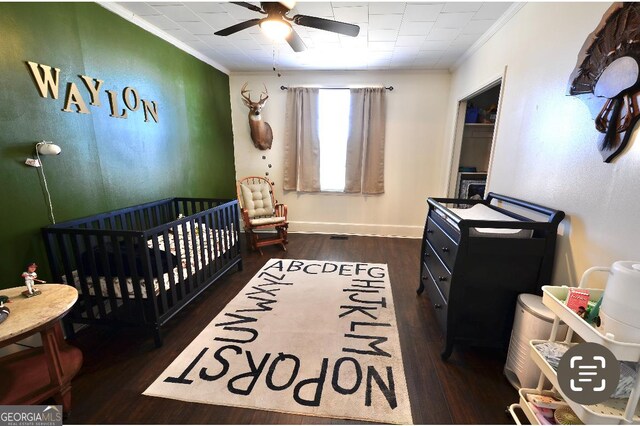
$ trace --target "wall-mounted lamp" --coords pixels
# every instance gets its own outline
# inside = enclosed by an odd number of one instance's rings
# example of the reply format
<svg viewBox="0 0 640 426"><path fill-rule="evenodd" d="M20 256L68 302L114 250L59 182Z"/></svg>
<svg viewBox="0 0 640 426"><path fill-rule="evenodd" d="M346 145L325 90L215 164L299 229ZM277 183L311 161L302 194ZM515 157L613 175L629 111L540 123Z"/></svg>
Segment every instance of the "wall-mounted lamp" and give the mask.
<svg viewBox="0 0 640 426"><path fill-rule="evenodd" d="M61 153L61 149L58 145L54 144L50 141L44 141L44 140L35 144L35 152L36 158L28 158L25 162L25 164L33 167L39 168L47 198L50 216L52 223L56 224L53 210L51 196L48 187L43 165L40 159L40 155L58 155Z"/></svg>
<svg viewBox="0 0 640 426"><path fill-rule="evenodd" d="M61 152L61 148L57 145L49 141L42 141L36 144L36 148L37 152L41 155L59 155Z"/></svg>

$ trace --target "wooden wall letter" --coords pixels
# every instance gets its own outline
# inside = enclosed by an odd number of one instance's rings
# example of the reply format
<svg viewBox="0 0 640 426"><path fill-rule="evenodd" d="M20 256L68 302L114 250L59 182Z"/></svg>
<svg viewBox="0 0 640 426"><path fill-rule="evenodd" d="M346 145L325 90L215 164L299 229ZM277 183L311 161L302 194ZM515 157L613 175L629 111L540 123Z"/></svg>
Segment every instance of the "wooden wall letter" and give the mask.
<svg viewBox="0 0 640 426"><path fill-rule="evenodd" d="M50 93L53 99L58 99L59 76L60 68L53 68L54 73L51 72L52 68L50 66L36 63L35 62L27 61L32 75L42 98L48 98L48 93Z"/></svg>
<svg viewBox="0 0 640 426"><path fill-rule="evenodd" d="M126 109L123 108L121 113L118 113L118 103L117 96L118 96L116 92L111 90L107 90L106 92L108 93L111 112L110 116L113 117L118 118L122 118L126 119L127 117L127 113Z"/></svg>
<svg viewBox="0 0 640 426"><path fill-rule="evenodd" d="M80 76L89 92L90 92L91 98L90 104L94 106L99 106L101 105L99 97L99 91L103 83L103 80L95 79L91 77L83 75Z"/></svg>
<svg viewBox="0 0 640 426"><path fill-rule="evenodd" d="M62 111L69 112L73 112L70 105L76 105L76 113L89 114L90 112L85 103L75 84L70 82L67 86L67 92L65 100L65 105Z"/></svg>
<svg viewBox="0 0 640 426"><path fill-rule="evenodd" d="M142 101L144 110L145 120L143 121L147 122L149 121L148 114L151 116L156 123L158 123L158 119L157 104L155 101L147 101L143 99Z"/></svg>
<svg viewBox="0 0 640 426"><path fill-rule="evenodd" d="M128 108L132 111L135 111L139 109L140 105L140 101L139 96L137 92L134 88L128 87L126 87L123 92L123 99L126 106ZM133 95L134 103L132 107L130 104L130 97L131 93Z"/></svg>

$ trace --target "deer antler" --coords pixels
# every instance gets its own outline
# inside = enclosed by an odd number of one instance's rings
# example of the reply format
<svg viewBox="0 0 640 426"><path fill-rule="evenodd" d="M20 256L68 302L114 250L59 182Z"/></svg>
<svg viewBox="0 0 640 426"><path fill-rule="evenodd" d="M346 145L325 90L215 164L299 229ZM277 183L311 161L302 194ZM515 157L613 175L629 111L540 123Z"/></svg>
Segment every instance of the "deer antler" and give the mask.
<svg viewBox="0 0 640 426"><path fill-rule="evenodd" d="M250 97L250 90L247 90L246 88L248 84L248 82L245 82L241 89L241 94L243 98L247 101L251 103L252 102ZM246 93L247 94L249 94L248 98L247 96Z"/></svg>
<svg viewBox="0 0 640 426"><path fill-rule="evenodd" d="M268 91L266 87L266 84L263 83L264 89L265 89L264 92L261 93L259 102L262 103L268 99L269 95L268 96ZM263 99L262 95L265 95L265 98Z"/></svg>

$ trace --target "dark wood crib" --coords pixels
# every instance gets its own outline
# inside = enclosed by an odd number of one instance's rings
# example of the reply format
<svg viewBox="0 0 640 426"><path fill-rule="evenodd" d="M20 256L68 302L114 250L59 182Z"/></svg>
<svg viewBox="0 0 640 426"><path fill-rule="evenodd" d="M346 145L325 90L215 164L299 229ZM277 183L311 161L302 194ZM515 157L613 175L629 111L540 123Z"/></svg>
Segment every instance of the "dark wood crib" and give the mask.
<svg viewBox="0 0 640 426"><path fill-rule="evenodd" d="M132 324L147 327L153 334L156 346L162 346L161 326L224 274L235 266L242 269L239 237L239 217L237 200L189 198L169 198L49 226L42 229L53 280L77 287L80 294L77 302L65 319L64 327L68 337L74 335L72 323L117 325Z"/></svg>

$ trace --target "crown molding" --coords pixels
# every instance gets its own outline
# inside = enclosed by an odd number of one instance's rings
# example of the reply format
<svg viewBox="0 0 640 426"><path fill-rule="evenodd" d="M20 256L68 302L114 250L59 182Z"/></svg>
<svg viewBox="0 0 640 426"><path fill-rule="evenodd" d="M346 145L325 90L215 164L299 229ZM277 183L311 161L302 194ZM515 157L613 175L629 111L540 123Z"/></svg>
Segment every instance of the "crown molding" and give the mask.
<svg viewBox="0 0 640 426"><path fill-rule="evenodd" d="M183 42L151 24L142 18L117 3L113 2L101 1L97 3L104 8L120 16L128 21L162 39L173 45L183 51L204 62L229 76L230 70L194 49Z"/></svg>
<svg viewBox="0 0 640 426"><path fill-rule="evenodd" d="M527 2L517 2L512 4L498 20L457 60L450 69L452 73L459 68L464 61L465 61L477 51L494 35L508 22L509 22L526 3Z"/></svg>

